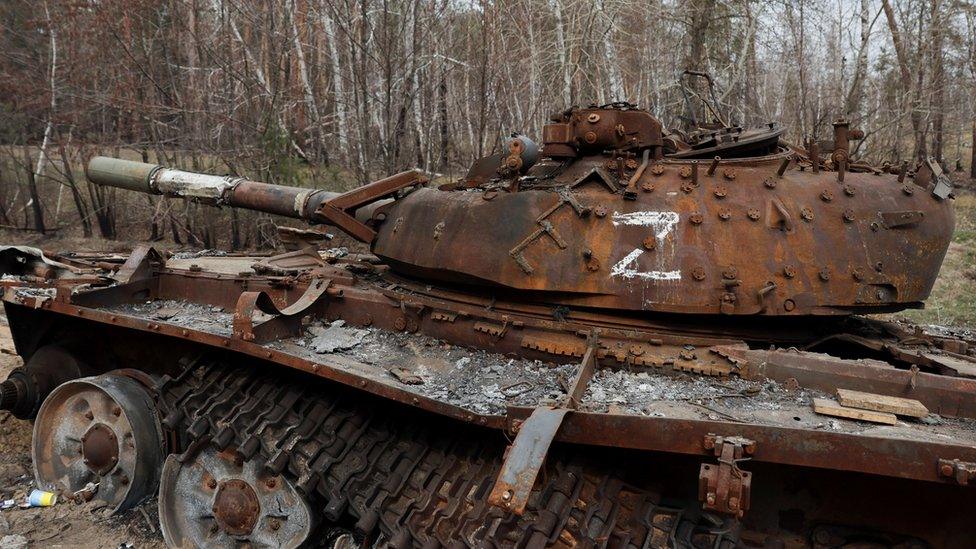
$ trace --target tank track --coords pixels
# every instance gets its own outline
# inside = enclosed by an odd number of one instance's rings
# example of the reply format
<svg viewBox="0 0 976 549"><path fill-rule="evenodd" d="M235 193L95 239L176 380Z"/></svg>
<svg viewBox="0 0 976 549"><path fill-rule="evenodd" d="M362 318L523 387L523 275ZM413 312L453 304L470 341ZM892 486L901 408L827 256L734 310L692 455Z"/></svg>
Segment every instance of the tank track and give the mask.
<svg viewBox="0 0 976 549"><path fill-rule="evenodd" d="M197 361L175 377L163 377L155 386L164 416L163 424L183 438L181 446L189 451L211 443L219 450L236 450L240 460L261 459L271 473L287 475L327 521L350 529L377 547L529 547L698 547L727 548L736 546L738 522L660 504L656 493L629 484L607 466L565 449L554 448L522 518L488 505L487 498L502 462L505 442L499 433L427 414L299 374L265 366L234 367L221 362Z"/></svg>

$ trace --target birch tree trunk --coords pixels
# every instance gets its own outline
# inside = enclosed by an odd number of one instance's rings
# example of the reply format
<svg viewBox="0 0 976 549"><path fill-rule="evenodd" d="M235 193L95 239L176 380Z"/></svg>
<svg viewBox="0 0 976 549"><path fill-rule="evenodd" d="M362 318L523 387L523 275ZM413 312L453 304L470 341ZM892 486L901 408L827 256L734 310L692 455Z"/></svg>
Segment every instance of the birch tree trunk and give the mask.
<svg viewBox="0 0 976 549"><path fill-rule="evenodd" d="M286 5L287 16L289 19L294 49L306 105L309 112L317 143L319 156L325 164L328 164L327 147L324 136L324 131L315 96L309 77L309 73L297 21L296 0L289 0Z"/></svg>
<svg viewBox="0 0 976 549"><path fill-rule="evenodd" d="M932 154L939 163L944 163L944 121L945 99L945 73L943 44L944 40L944 22L939 0L931 0L931 14L932 52L932 66L933 70L932 83L934 89L932 93L932 118L933 127Z"/></svg>
<svg viewBox="0 0 976 549"><path fill-rule="evenodd" d="M921 116L915 96L918 92L917 86L912 86L912 77L907 54L890 0L882 0L882 5L887 21L899 66L902 84L911 87L911 121L915 143L913 151L913 160L918 160L921 152L924 151L924 143L919 143Z"/></svg>
<svg viewBox="0 0 976 549"><path fill-rule="evenodd" d="M624 89L623 78L620 69L620 59L618 55L614 41L614 37L616 13L609 13L606 6L607 0L600 0L597 6L598 11L605 21L606 27L603 35L606 54L605 62L607 67L608 75L609 102L622 101L628 100Z"/></svg>
<svg viewBox="0 0 976 549"><path fill-rule="evenodd" d="M325 35L328 51L334 97L334 105L336 116L336 131L340 153L348 154L348 121L345 90L344 89L344 75L342 69L342 63L335 25L327 6L322 6L320 16Z"/></svg>
<svg viewBox="0 0 976 549"><path fill-rule="evenodd" d="M39 196L37 196L36 182L43 176L47 159L47 152L50 142L53 129L53 120L57 106L57 89L56 82L58 54L57 31L52 20L47 2L44 2L44 9L49 31L50 57L49 80L51 98L50 103L50 111L43 135L40 151L35 169L30 179L31 202L35 210L35 223L39 228L39 232L44 232L44 225L40 207ZM55 226L59 217L63 187L59 186L55 217Z"/></svg>
<svg viewBox="0 0 976 549"><path fill-rule="evenodd" d="M569 60L569 47L566 36L567 32L565 15L564 11L563 0L550 0L554 11L555 19L556 46L558 53L558 61L562 76L562 93L563 107L568 108L573 104L572 85L572 70Z"/></svg>

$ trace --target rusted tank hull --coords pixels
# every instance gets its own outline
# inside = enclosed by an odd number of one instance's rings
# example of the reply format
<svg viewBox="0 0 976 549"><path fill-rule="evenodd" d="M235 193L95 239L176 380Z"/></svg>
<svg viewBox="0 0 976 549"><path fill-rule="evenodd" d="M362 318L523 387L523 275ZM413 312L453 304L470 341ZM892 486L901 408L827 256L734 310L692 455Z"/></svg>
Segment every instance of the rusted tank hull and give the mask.
<svg viewBox="0 0 976 549"><path fill-rule="evenodd" d="M559 319L550 307L488 299L449 288L418 285L381 270L362 278L340 264L319 269L313 277L240 275L240 257L156 261L145 249L133 255L120 272L138 273L123 282L73 293L80 281L50 279L47 283L5 280L3 298L19 353L26 357L54 342L76 353L85 353L96 373L134 366L151 376L169 376L175 395L204 391L205 401L222 402L213 390L179 386L188 357L219 357L241 375L275 375L276 384L251 382L247 398L278 398L259 387L280 387L284 377L315 379L355 402L379 402L367 408L390 410L376 416L415 417L420 422L446 422L440 429L494 442L479 451L487 470L464 478L485 489L470 509L486 510L489 483L513 466L503 459L504 437L531 431L529 417L561 405L546 395L580 394L552 431L550 457L540 467L556 467L562 456L591 454L600 462L613 461L626 473L613 478L644 486L658 501L696 501L710 478L699 469L702 464L719 467L715 448L748 440L749 460L741 465L751 474L749 505L738 519L733 513L740 542L759 546L769 543L822 544L823 539L850 541L870 536L893 544L922 541L932 546L964 546L973 533L965 518L974 508L968 467L976 462L976 380L960 374L971 352L965 339L925 334L890 323L834 322L834 331L811 323L788 338L797 347L823 351L841 350L845 358L797 350L751 349L743 344L755 327L698 330L627 316L571 311ZM945 418L935 426L907 421L894 428L832 427L831 420L812 414L799 391L830 392L837 387L912 397ZM228 401L238 406L194 412L193 398L167 405L169 410L184 409L187 423L174 423L178 431L216 437L231 448L247 448L246 427L227 432L246 399L233 399L234 375L224 374ZM313 352L303 317L367 328L372 346L359 353ZM685 373L709 373L722 391L743 391L738 382L778 388L736 398L758 399L754 408L729 406L728 401L694 392L697 382L679 386L690 392L662 398L650 389L683 382ZM501 396L484 397L485 355L462 350L474 347L506 355L494 382ZM892 496L879 499L875 505L854 504L880 494L912 493L927 512L904 511ZM474 401L452 388L443 394L437 371L452 372L455 380L472 378ZM881 342L890 355L886 364L869 344L861 348L861 359L853 360L850 336ZM249 296L266 295L278 313L259 316ZM922 352L932 361L913 372L903 356ZM536 381L524 381L538 366L519 357L568 365L544 367ZM558 532L547 534L543 545L572 545ZM484 520L479 510L440 524ZM530 494L543 493L547 476L529 482ZM524 511L529 518L539 511L536 496L529 496ZM382 539L396 534L396 527L376 525ZM618 386L620 401L596 393ZM411 534L411 543L426 543L426 534ZM788 396L766 403L766 392ZM194 417L214 426L192 428ZM501 530L522 540L524 530ZM318 473L296 474L294 482ZM355 487L341 493L358 498ZM423 352L402 354L419 345ZM438 539L451 540L450 528ZM275 374L276 367L295 374Z"/></svg>

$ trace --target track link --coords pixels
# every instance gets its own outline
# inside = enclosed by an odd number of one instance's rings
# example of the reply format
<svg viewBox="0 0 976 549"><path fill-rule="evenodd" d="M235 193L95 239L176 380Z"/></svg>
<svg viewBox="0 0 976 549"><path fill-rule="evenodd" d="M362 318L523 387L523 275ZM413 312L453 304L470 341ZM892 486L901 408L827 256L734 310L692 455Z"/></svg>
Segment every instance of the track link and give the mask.
<svg viewBox="0 0 976 549"><path fill-rule="evenodd" d="M736 538L736 523L659 504L657 493L626 483L618 472L565 448L554 447L523 517L516 516L487 504L487 498L502 462L505 442L499 433L428 414L297 373L265 365L231 366L223 362L197 361L175 378L164 377L156 387L165 415L163 425L181 435L183 449L212 444L220 450L235 449L242 460L258 459L271 473L288 475L327 522L347 526L379 547L517 547L521 548L562 547L734 547Z"/></svg>

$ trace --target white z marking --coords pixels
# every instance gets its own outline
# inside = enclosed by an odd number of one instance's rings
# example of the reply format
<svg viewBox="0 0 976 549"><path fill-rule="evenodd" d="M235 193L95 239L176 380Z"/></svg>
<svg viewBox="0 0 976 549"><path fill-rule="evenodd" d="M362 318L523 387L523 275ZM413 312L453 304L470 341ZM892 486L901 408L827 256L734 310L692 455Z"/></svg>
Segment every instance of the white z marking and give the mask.
<svg viewBox="0 0 976 549"><path fill-rule="evenodd" d="M648 226L653 228L658 251L663 252L666 238L680 220L677 212L641 211L623 214L614 211L612 221L615 226ZM650 280L681 280L680 270L663 270L639 271L636 267L637 260L645 251L640 248L636 248L613 266L610 271L610 276L618 276L629 279L638 278ZM662 253L657 254L658 264L664 258Z"/></svg>

